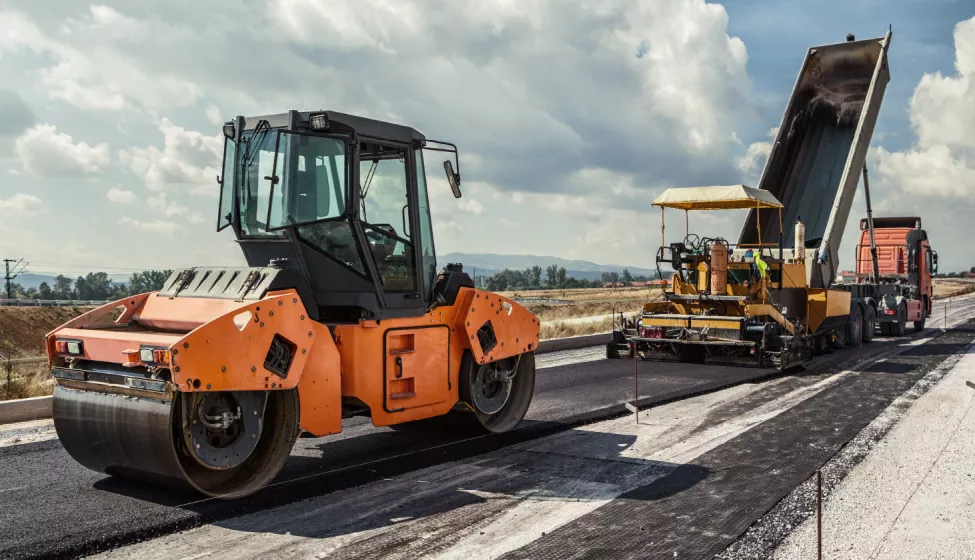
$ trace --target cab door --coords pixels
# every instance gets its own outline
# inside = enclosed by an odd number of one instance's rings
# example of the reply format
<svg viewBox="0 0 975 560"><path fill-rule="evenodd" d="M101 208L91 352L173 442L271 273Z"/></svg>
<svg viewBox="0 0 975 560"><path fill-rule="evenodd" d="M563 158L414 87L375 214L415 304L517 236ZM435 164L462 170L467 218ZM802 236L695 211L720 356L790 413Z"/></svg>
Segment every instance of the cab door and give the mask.
<svg viewBox="0 0 975 560"><path fill-rule="evenodd" d="M408 145L361 137L359 144L358 184L356 194L358 213L367 252L387 308L416 308L419 316L425 308L420 278L418 274L417 236L414 225L415 205L415 176L413 167L412 148Z"/></svg>

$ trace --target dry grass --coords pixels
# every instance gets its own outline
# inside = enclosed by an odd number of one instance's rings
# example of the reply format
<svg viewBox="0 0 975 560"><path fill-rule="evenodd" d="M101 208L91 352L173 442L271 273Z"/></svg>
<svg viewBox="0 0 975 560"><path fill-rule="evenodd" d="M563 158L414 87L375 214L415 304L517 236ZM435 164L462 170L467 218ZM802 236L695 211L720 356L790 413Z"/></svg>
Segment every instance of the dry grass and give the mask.
<svg viewBox="0 0 975 560"><path fill-rule="evenodd" d="M935 279L933 282L933 295L934 299L941 299L975 292L975 282L971 282L959 280L945 279Z"/></svg>
<svg viewBox="0 0 975 560"><path fill-rule="evenodd" d="M9 384L7 380L6 371L0 372L0 401L50 395L53 391L54 382L45 362L37 364L20 364L14 365Z"/></svg>
<svg viewBox="0 0 975 560"><path fill-rule="evenodd" d="M550 322L565 319L613 314L615 305L619 304L624 312L631 312L640 308L644 302L659 299L661 293L660 289L637 288L589 288L587 289L557 290L543 290L527 292L510 291L501 293L506 297L567 300L572 303L536 303L526 302L522 304L544 322Z"/></svg>
<svg viewBox="0 0 975 560"><path fill-rule="evenodd" d="M624 299L617 302L587 302L568 304L529 304L525 307L537 316L543 322L574 318L613 314L615 305L619 304L623 312L629 313L641 308L646 299Z"/></svg>
<svg viewBox="0 0 975 560"><path fill-rule="evenodd" d="M613 325L612 319L608 318L602 320L578 324L579 323L567 324L559 322L542 324L540 337L542 340L567 337L610 332Z"/></svg>
<svg viewBox="0 0 975 560"><path fill-rule="evenodd" d="M611 301L619 299L623 300L652 298L660 290L656 288L647 288L595 288L539 290L533 291L508 291L499 293L504 297L515 298L560 299L575 301Z"/></svg>

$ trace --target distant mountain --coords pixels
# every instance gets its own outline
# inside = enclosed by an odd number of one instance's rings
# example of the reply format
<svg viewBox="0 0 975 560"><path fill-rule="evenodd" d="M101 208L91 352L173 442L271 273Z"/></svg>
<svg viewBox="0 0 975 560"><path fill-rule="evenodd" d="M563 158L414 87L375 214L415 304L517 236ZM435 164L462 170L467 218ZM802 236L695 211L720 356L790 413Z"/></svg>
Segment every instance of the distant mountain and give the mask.
<svg viewBox="0 0 975 560"><path fill-rule="evenodd" d="M647 268L636 266L604 265L582 260L569 260L551 256L449 253L438 257L438 264L441 268L448 263L462 263L466 272L471 273L476 267L478 276L485 274L493 274L506 269L517 270L524 270L537 265L544 269L551 265L565 268L568 277L591 280L599 280L602 273L621 273L625 268L634 276L650 276L656 274L656 269Z"/></svg>

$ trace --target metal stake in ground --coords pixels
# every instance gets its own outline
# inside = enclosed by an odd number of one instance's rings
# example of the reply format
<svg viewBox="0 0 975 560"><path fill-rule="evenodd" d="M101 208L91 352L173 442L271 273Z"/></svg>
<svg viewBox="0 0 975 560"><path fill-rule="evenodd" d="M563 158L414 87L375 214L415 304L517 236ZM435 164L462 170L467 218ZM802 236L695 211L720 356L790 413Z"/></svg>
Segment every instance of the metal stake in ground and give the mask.
<svg viewBox="0 0 975 560"><path fill-rule="evenodd" d="M638 350L635 344L633 344L632 351L634 358L634 411L636 424L639 424L639 405L638 398L639 400L638 381L638 372L639 356Z"/></svg>
<svg viewBox="0 0 975 560"><path fill-rule="evenodd" d="M817 504L818 508L817 519L818 543L818 560L822 560L822 475L821 470L817 470Z"/></svg>

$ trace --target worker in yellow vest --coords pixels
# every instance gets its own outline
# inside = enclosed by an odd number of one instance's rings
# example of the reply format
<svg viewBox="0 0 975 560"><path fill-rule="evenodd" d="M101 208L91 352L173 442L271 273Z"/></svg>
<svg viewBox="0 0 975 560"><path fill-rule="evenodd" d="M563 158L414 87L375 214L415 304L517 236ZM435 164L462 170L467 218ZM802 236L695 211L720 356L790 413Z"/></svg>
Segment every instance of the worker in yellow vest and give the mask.
<svg viewBox="0 0 975 560"><path fill-rule="evenodd" d="M755 253L754 259L754 263L757 267L760 279L766 276L768 266L766 262L761 260L760 251Z"/></svg>

